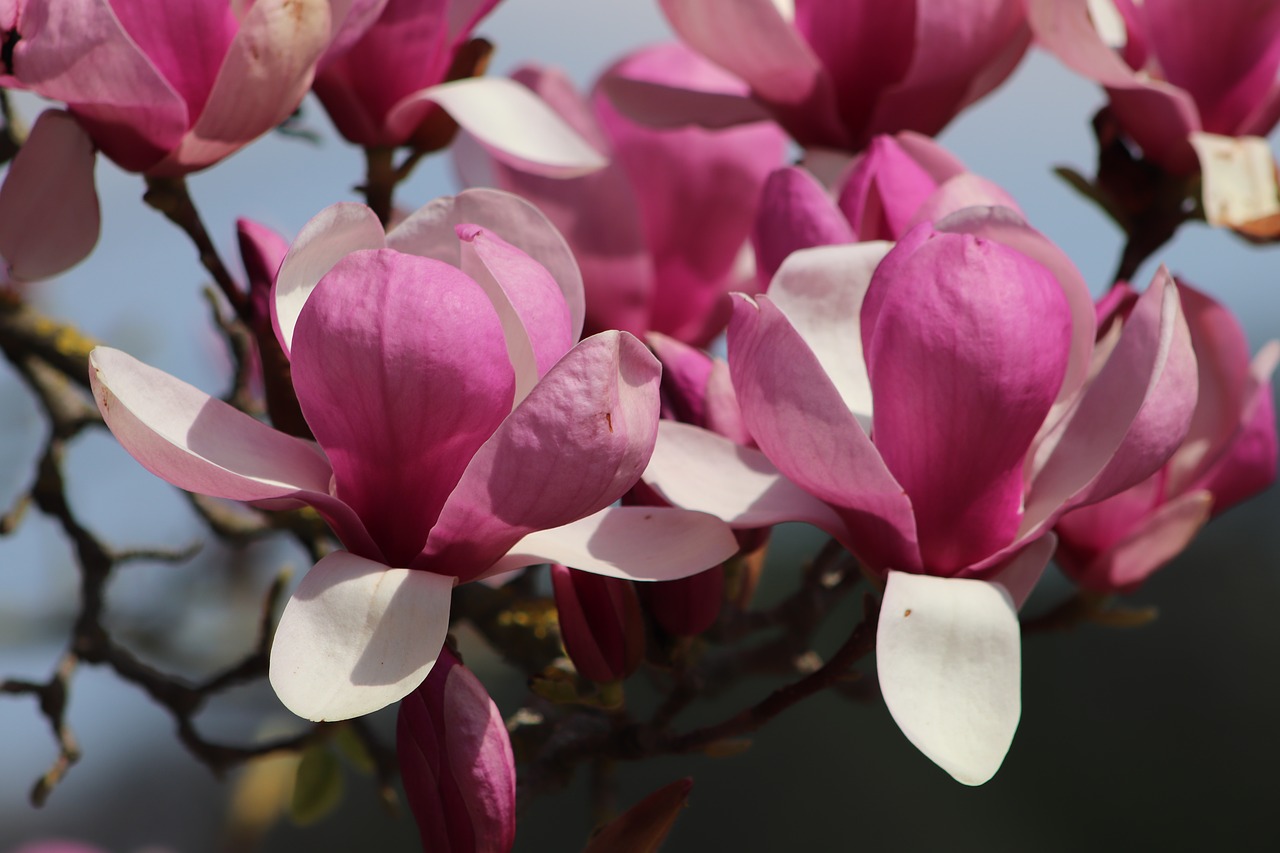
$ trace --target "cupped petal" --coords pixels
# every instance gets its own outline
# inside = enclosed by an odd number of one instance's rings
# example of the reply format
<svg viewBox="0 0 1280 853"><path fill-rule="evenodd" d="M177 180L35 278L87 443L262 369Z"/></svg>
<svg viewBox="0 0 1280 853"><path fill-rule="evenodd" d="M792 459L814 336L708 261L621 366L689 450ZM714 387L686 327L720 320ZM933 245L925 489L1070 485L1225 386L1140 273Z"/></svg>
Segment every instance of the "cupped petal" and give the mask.
<svg viewBox="0 0 1280 853"><path fill-rule="evenodd" d="M771 462L794 483L837 509L848 526L851 540L841 540L876 568L895 566L919 567L916 527L911 502L808 345L768 297L761 296L756 303L742 297L735 299L735 309L728 335L728 356L733 382L748 429Z"/></svg>
<svg viewBox="0 0 1280 853"><path fill-rule="evenodd" d="M878 135L872 139L865 153L857 159L839 195L839 206L860 240L894 240L905 234L919 209L938 187L938 181L889 135Z"/></svg>
<svg viewBox="0 0 1280 853"><path fill-rule="evenodd" d="M982 574L976 572L967 576L990 581L1003 587L1009 594L1016 609L1021 610L1054 554L1059 539L1054 533L1045 533L1002 563Z"/></svg>
<svg viewBox="0 0 1280 853"><path fill-rule="evenodd" d="M712 514L736 528L766 527L789 521L807 522L836 536L845 536L844 524L831 507L786 478L763 453L701 428L672 421L663 421L659 423L658 439L642 479L673 505Z"/></svg>
<svg viewBox="0 0 1280 853"><path fill-rule="evenodd" d="M92 251L100 232L100 209L94 182L95 151L91 140L70 113L48 109L39 116L22 148L13 159L0 190L0 254L12 278L27 282L52 277L74 266Z"/></svg>
<svg viewBox="0 0 1280 853"><path fill-rule="evenodd" d="M475 454L432 529L424 556L413 565L453 573L466 581L487 570L528 533L568 524L602 509L621 497L639 478L651 454L657 433L660 365L639 341L625 332L606 332L584 340L555 365Z"/></svg>
<svg viewBox="0 0 1280 853"><path fill-rule="evenodd" d="M268 678L284 706L299 716L316 722L349 719L376 711L406 696L422 682L436 661L447 635L454 578L427 572L395 568L345 552L330 553L309 571L285 606L272 645Z"/></svg>
<svg viewBox="0 0 1280 853"><path fill-rule="evenodd" d="M163 161L147 170L149 174L180 175L209 166L280 124L293 113L310 87L316 63L330 41L330 9L328 0L258 0L244 17L224 59L204 107L181 142Z"/></svg>
<svg viewBox="0 0 1280 853"><path fill-rule="evenodd" d="M794 253L783 264L770 286L769 299L782 313L811 350L846 404L866 430L870 431L873 406L871 388L863 352L860 318L862 303L877 266L892 247L892 243L876 241L846 245L815 248Z"/></svg>
<svg viewBox="0 0 1280 853"><path fill-rule="evenodd" d="M519 404L538 381L575 343L569 311L559 287L545 267L525 253L490 232L473 225L464 225L456 229L461 245L461 270L481 286L492 302L500 319L516 382L513 406Z"/></svg>
<svg viewBox="0 0 1280 853"><path fill-rule="evenodd" d="M1059 391L1067 365L1071 330L1070 310L1056 281L1042 265L1001 245L965 235L935 233L899 263L881 265L870 287L877 299L869 295L861 317L867 368L875 404L873 436L885 464L909 495L914 508L922 558L931 573L949 574L982 560L1013 541L1022 514L1024 460Z"/></svg>
<svg viewBox="0 0 1280 853"><path fill-rule="evenodd" d="M560 289L570 313L571 331L574 341L581 334L585 309L582 274L565 239L549 219L532 204L512 193L493 189L478 188L466 190L455 196L437 198L409 216L386 235L386 245L401 252L433 258L461 267L461 247L456 230L458 225L473 224L489 230L528 255L548 270Z"/></svg>
<svg viewBox="0 0 1280 853"><path fill-rule="evenodd" d="M1266 489L1276 478L1278 448L1273 386L1271 378L1280 360L1280 342L1272 341L1261 349L1250 365L1248 391L1237 431L1224 443L1225 450L1206 471L1196 486L1212 491L1215 498L1214 512L1220 512Z"/></svg>
<svg viewBox="0 0 1280 853"><path fill-rule="evenodd" d="M19 41L13 51L14 76L22 85L50 99L64 101L85 121L87 129L106 154L126 169L140 172L158 161L177 144L189 126L188 111L185 102L125 30L107 0L71 0L59 3L25 3L22 8Z"/></svg>
<svg viewBox="0 0 1280 853"><path fill-rule="evenodd" d="M889 572L878 623L876 649L878 679L887 708L903 733L923 754L964 785L981 785L994 776L1009 750L1021 715L1021 685L1020 628L1014 604L1004 586L973 579L944 578L893 571Z"/></svg>
<svg viewBox="0 0 1280 853"><path fill-rule="evenodd" d="M475 453L510 412L514 380L499 317L483 289L457 269L441 262L384 249L356 252L339 261L320 282L298 316L292 362L294 387L307 422L333 466L335 494L359 514L391 564L407 566L418 556L445 501Z"/></svg>
<svg viewBox="0 0 1280 853"><path fill-rule="evenodd" d="M633 581L667 581L691 576L719 564L738 551L738 543L728 525L710 514L672 507L625 506L609 507L561 527L533 532L523 537L485 575L491 575L538 563L562 563L593 574Z"/></svg>
<svg viewBox="0 0 1280 853"><path fill-rule="evenodd" d="M494 157L526 171L558 177L570 177L588 173L603 167L607 161L530 90L506 77L464 79L429 87L401 101L388 116L387 124L393 134L401 133L418 115L418 102L429 101L439 105L463 128L473 135Z"/></svg>
<svg viewBox="0 0 1280 853"><path fill-rule="evenodd" d="M755 249L759 274L764 281L769 281L792 252L813 247L853 243L856 237L848 221L829 194L808 171L797 167L788 167L772 172L762 190L752 236Z"/></svg>
<svg viewBox="0 0 1280 853"><path fill-rule="evenodd" d="M387 243L381 223L371 209L361 203L341 202L324 209L304 225L278 268L271 307L273 321L281 345L286 355L290 352L297 318L316 284L339 260L356 251L383 248Z"/></svg>

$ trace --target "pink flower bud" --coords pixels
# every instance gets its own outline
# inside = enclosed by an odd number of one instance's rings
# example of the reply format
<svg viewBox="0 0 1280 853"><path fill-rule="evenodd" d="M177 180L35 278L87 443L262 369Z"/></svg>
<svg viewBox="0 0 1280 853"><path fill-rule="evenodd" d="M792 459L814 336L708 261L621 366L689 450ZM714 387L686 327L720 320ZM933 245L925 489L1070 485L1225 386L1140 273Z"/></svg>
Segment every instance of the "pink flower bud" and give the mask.
<svg viewBox="0 0 1280 853"><path fill-rule="evenodd" d="M568 655L582 676L597 682L609 682L624 679L636 669L643 655L645 641L642 614L636 592L631 582L578 571L554 563L551 568L554 595L560 622L561 635Z"/></svg>
<svg viewBox="0 0 1280 853"><path fill-rule="evenodd" d="M513 751L501 715L482 685L446 647L425 682L401 701L397 725L397 754L408 803L418 826L424 850L442 853L504 853L513 847L515 831L515 775Z"/></svg>

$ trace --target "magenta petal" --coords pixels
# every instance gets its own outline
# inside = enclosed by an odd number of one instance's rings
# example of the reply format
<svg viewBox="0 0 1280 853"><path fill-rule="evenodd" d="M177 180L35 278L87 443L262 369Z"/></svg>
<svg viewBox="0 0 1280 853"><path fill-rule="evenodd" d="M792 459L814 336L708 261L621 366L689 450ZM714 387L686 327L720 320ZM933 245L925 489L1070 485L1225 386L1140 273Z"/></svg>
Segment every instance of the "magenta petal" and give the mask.
<svg viewBox="0 0 1280 853"><path fill-rule="evenodd" d="M857 161L840 194L838 205L860 240L895 240L905 234L919 209L937 188L938 182L899 145L893 137L880 135L873 138L866 152Z"/></svg>
<svg viewBox="0 0 1280 853"><path fill-rule="evenodd" d="M920 567L911 503L813 353L778 308L763 296L757 304L738 297L727 337L731 373L745 421L761 449L783 474L807 491L838 509L848 526L851 540L845 543L875 567Z"/></svg>
<svg viewBox="0 0 1280 853"><path fill-rule="evenodd" d="M518 404L539 380L575 343L568 307L559 287L545 267L526 254L495 235L475 226L458 226L458 235L461 241L461 270L481 285L494 305L502 324L508 352L516 379L516 388L513 405Z"/></svg>
<svg viewBox="0 0 1280 853"><path fill-rule="evenodd" d="M787 257L796 250L818 246L851 243L856 239L848 221L827 192L809 172L794 166L774 171L763 186L753 233L758 267L763 280L769 281Z"/></svg>
<svg viewBox="0 0 1280 853"><path fill-rule="evenodd" d="M555 365L475 454L431 532L426 555L414 565L456 574L464 581L486 571L525 534L565 525L612 504L637 481L652 451L657 432L660 366L644 346L628 333L607 332L584 340Z"/></svg>
<svg viewBox="0 0 1280 853"><path fill-rule="evenodd" d="M1272 341L1260 351L1251 364L1247 396L1242 409L1238 428L1225 443L1226 450L1205 473L1197 485L1213 492L1215 514L1267 488L1276 479L1277 463L1277 435L1272 383L1271 378L1280 359L1280 343Z"/></svg>
<svg viewBox="0 0 1280 853"><path fill-rule="evenodd" d="M875 444L892 474L908 493L914 506L924 564L931 573L946 574L981 560L1014 540L1022 512L1024 458L1057 396L1065 372L1071 328L1068 306L1057 283L1041 265L1000 245L967 236L936 233L896 267L880 266L870 288L883 291L876 310L862 315L864 344L873 397Z"/></svg>
<svg viewBox="0 0 1280 853"><path fill-rule="evenodd" d="M458 225L473 224L489 230L528 255L548 270L560 289L570 312L572 337L576 339L581 333L584 313L583 281L573 254L558 230L535 206L513 194L491 189L470 189L451 197L437 198L412 214L386 235L386 245L401 252L442 260L454 266L461 267L461 247L456 231Z"/></svg>
<svg viewBox="0 0 1280 853"><path fill-rule="evenodd" d="M392 566L409 566L424 546L428 532L472 456L510 410L514 382L498 315L480 286L448 264L385 250L355 252L339 262L318 284L297 318L292 359L294 386L308 424L333 465L336 495L359 513Z"/></svg>
<svg viewBox="0 0 1280 853"><path fill-rule="evenodd" d="M57 275L84 259L95 246L100 230L100 209L94 183L95 152L91 141L72 116L62 111L43 111L10 166L0 190L0 254L14 280L33 281Z"/></svg>

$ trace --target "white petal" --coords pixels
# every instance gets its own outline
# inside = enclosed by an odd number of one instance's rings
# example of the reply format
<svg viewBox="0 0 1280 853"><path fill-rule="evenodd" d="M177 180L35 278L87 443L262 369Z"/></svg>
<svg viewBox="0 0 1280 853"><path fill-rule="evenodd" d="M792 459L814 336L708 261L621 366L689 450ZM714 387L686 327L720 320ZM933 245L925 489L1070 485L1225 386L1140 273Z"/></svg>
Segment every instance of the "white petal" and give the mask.
<svg viewBox="0 0 1280 853"><path fill-rule="evenodd" d="M371 209L362 204L351 202L341 202L326 208L306 223L291 246L281 265L273 291L272 313L278 336L286 354L290 351L293 331L302 307L320 279L337 263L349 254L358 250L383 248L386 244L382 225Z"/></svg>
<svg viewBox="0 0 1280 853"><path fill-rule="evenodd" d="M726 560L738 551L738 544L727 524L708 514L669 507L626 506L611 507L564 526L527 535L486 574L490 576L524 566L542 563L560 563L577 569L611 577L640 581L674 580L701 572Z"/></svg>
<svg viewBox="0 0 1280 853"><path fill-rule="evenodd" d="M502 77L484 77L459 80L430 87L398 103L388 119L394 133L399 116L409 117L415 114L414 105L424 99L436 103L498 159L525 171L555 177L571 177L586 174L602 168L608 162L535 94L515 81Z"/></svg>
<svg viewBox="0 0 1280 853"><path fill-rule="evenodd" d="M1236 226L1280 213L1280 190L1277 186L1276 165L1268 140L1257 137L1232 137L1193 131L1190 141L1200 163L1202 176L1202 204L1206 220L1213 226Z"/></svg>
<svg viewBox="0 0 1280 853"><path fill-rule="evenodd" d="M285 607L272 646L269 679L282 703L296 714L312 721L342 720L370 713L401 699L420 684L432 668L447 635L453 577L422 571L390 568L347 552L335 552L320 560L305 577Z"/></svg>
<svg viewBox="0 0 1280 853"><path fill-rule="evenodd" d="M882 603L877 631L877 669L883 698L896 723L914 745L957 780L968 785L982 785L996 773L1008 751L1020 717L1020 631L1016 611L1007 591L1000 585L977 580L937 577L890 571Z"/></svg>

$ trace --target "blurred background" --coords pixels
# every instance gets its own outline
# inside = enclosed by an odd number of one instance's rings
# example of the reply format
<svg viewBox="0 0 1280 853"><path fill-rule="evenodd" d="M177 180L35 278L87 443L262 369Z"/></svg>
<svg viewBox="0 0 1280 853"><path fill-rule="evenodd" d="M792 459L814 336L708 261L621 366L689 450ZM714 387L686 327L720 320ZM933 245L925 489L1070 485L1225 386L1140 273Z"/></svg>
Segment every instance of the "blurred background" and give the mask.
<svg viewBox="0 0 1280 853"><path fill-rule="evenodd" d="M731 758L687 757L618 768L619 802L625 807L657 786L686 775L695 778L691 798L664 850L881 850L1280 850L1272 773L1280 763L1280 627L1280 494L1274 489L1214 522L1186 553L1129 598L1131 604L1158 606L1159 619L1137 630L1086 626L1025 639L1023 720L1005 765L992 782L973 790L955 783L906 742L879 701L861 704L833 694L810 698L758 733L747 751ZM29 787L55 757L55 743L30 696L0 696L0 851L49 835L81 839L121 853L156 848L192 853L239 849L223 832L235 792L269 804L270 773L246 788L236 774L220 782L178 745L169 716L106 670L83 667L74 679L68 715L84 755L40 811L28 804ZM44 312L214 393L225 387L229 363L199 292L207 280L186 237L141 202L142 180L98 160L104 232L90 259L58 281L31 286L28 295ZM1050 172L1059 163L1092 175L1094 147L1088 121L1103 101L1103 92L1034 49L1011 80L952 124L939 139L974 170L1008 189L1035 225L1063 248L1099 293L1116 263L1122 235ZM140 563L123 568L109 590L109 626L147 660L194 677L214 671L251 649L260 594L283 563L306 569L304 554L278 543L233 552L209 542L194 559L178 565ZM356 197L363 156L337 139L318 104L308 100L302 120L321 137L317 145L274 133L190 182L193 196L226 260L235 263L234 218L253 217L290 237L324 205ZM498 45L492 73L505 73L528 59L561 66L584 88L614 57L670 35L650 0L506 0L478 32ZM68 544L52 524L32 510L15 533L0 539L0 676L46 680L62 650L76 606L77 580ZM116 547L184 547L201 539L202 526L175 491L140 468L101 430L78 439L68 464L73 504L83 519ZM1157 256L1177 274L1229 305L1243 321L1254 348L1280 333L1280 249L1251 247L1228 234L1193 224ZM413 850L418 842L410 818L389 816L367 777L350 773L341 810L304 829L280 821L263 845L270 851ZM0 511L27 487L46 426L7 364L0 371ZM578 851L589 832L588 780L578 777L568 789L537 801L518 829L518 851ZM298 727L263 684L221 696L198 720L205 735L240 742ZM796 567L821 544L813 532L795 528L774 551L759 600L768 603L794 588ZM463 649L506 715L520 706L525 678L473 644ZM409 210L456 187L446 159L423 163L397 198ZM687 716L686 725L709 722L761 698L777 684L759 678ZM1066 598L1071 588L1054 574L1028 605L1033 613ZM846 609L827 628L828 652L857 617ZM373 723L389 735L395 716L384 711ZM30 120L40 104L21 100ZM1145 286L1155 262L1136 277Z"/></svg>

